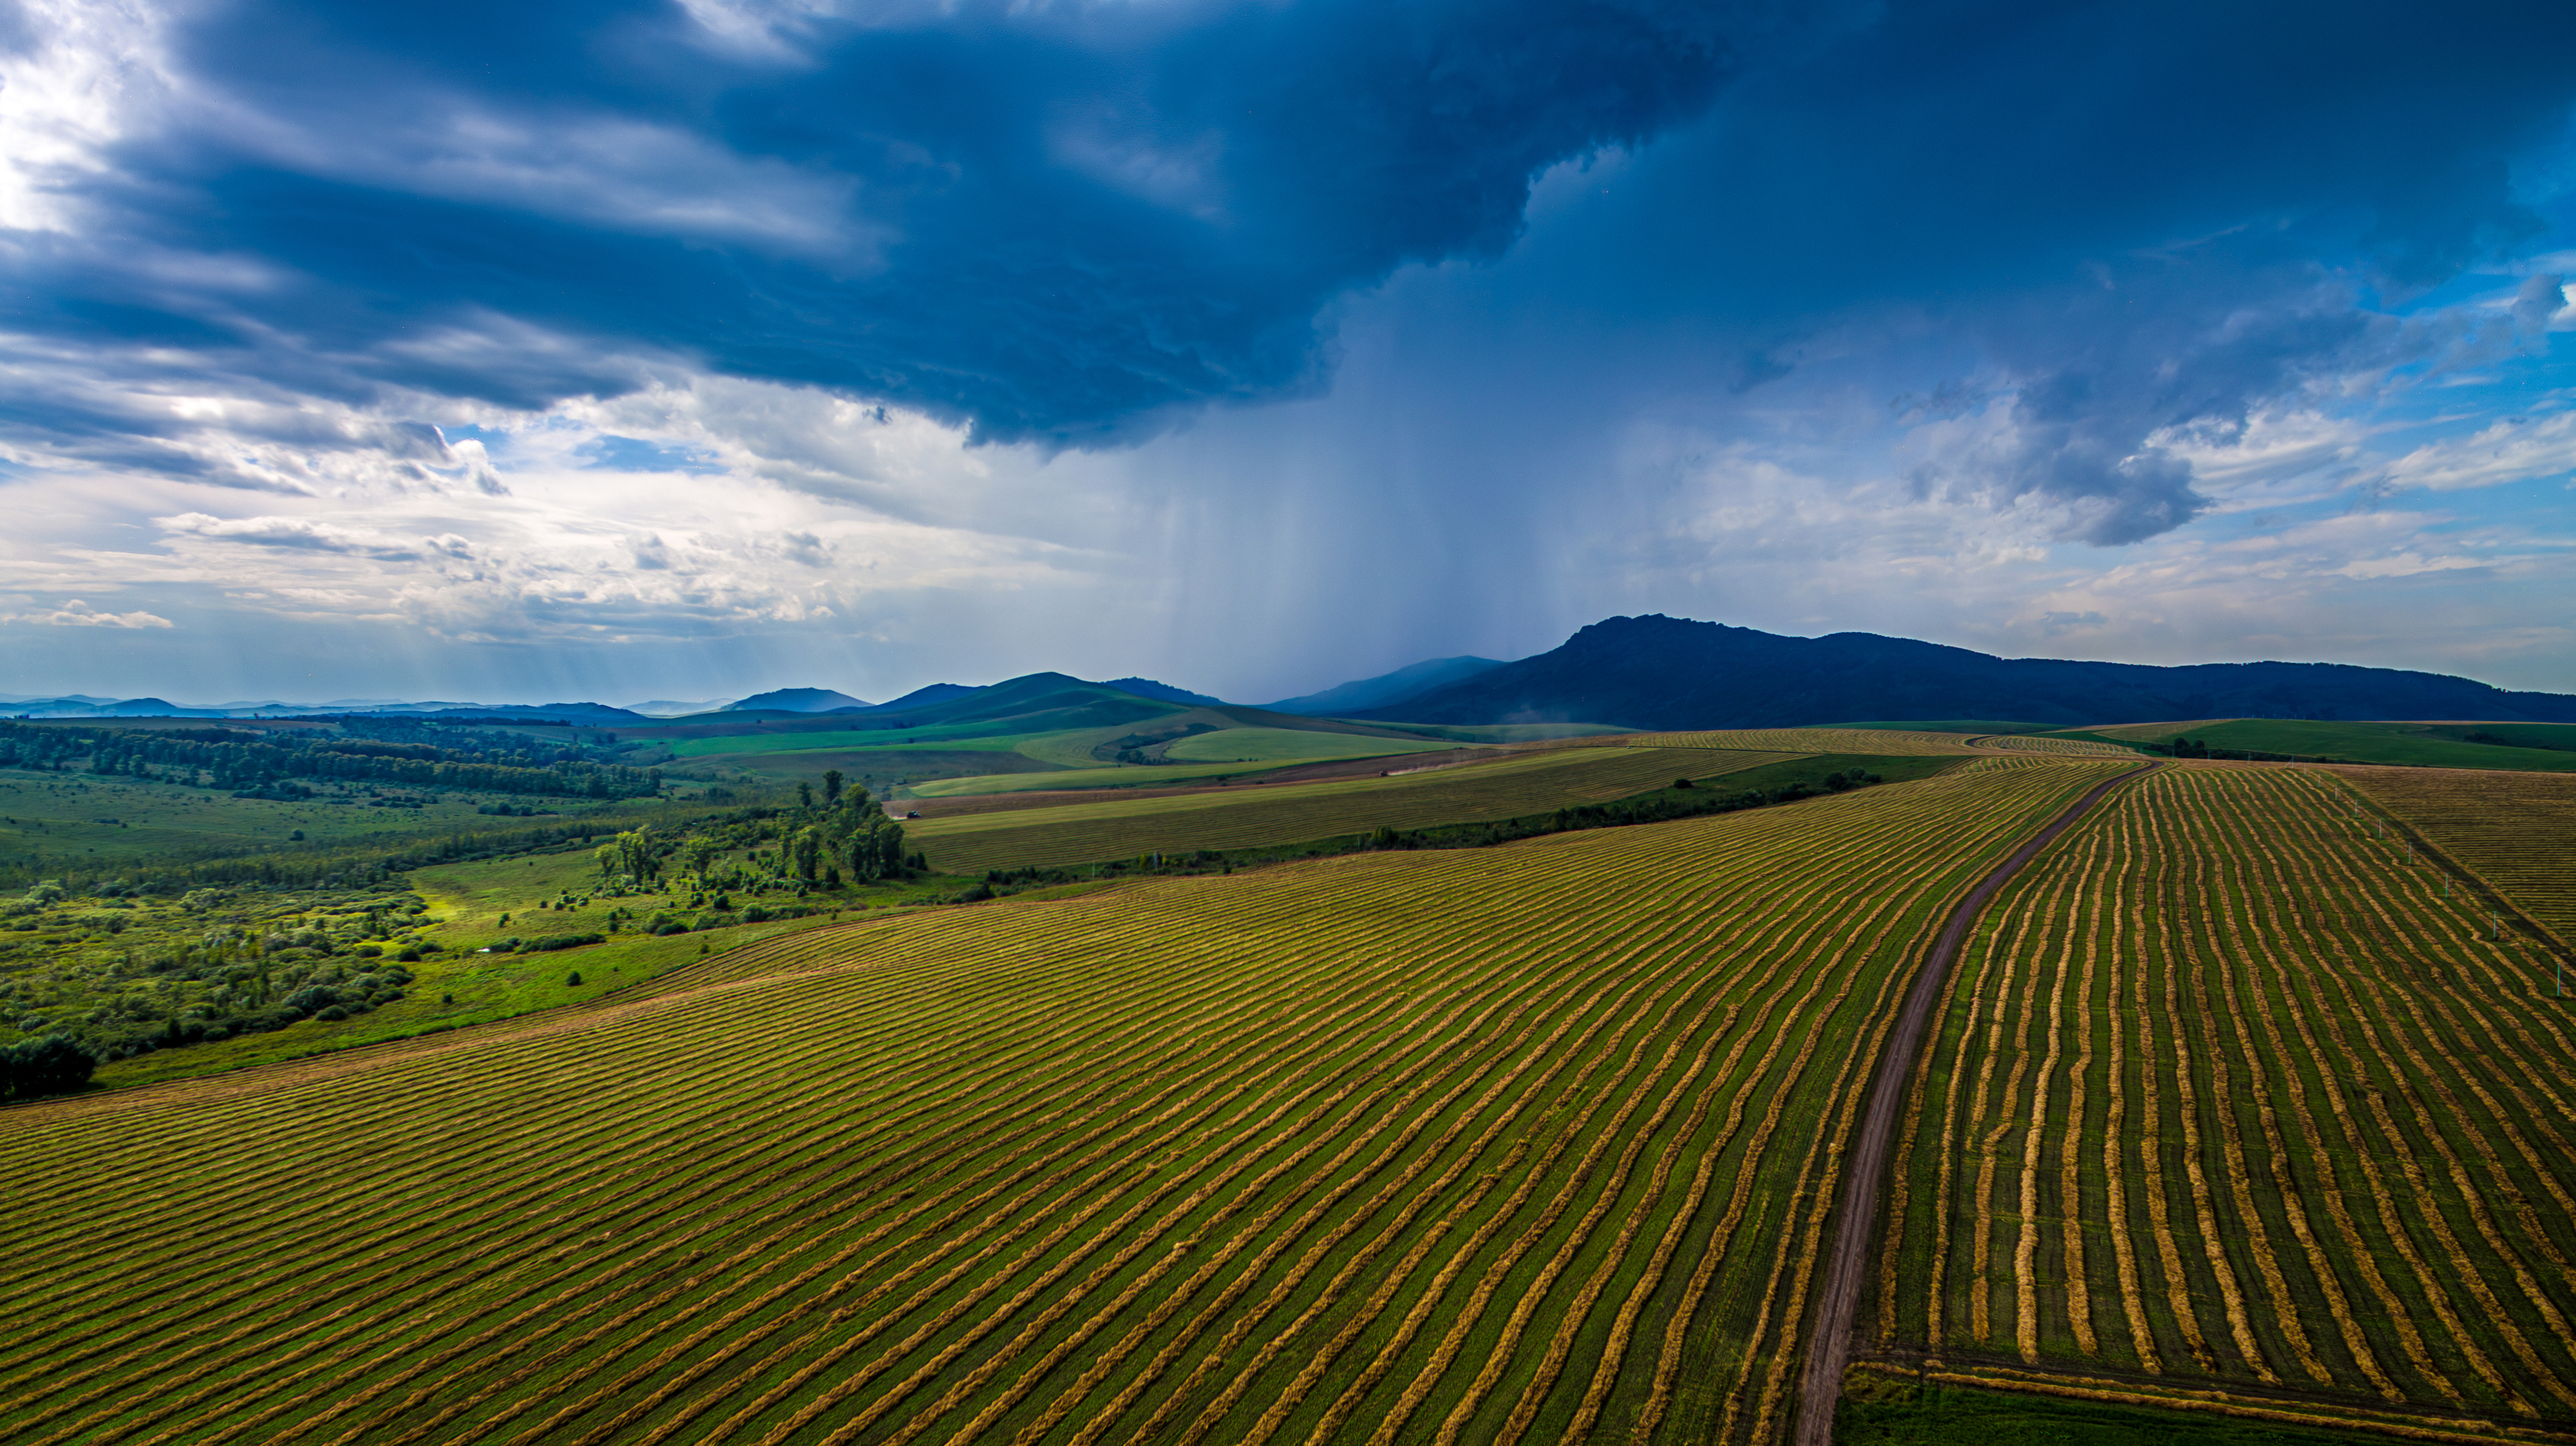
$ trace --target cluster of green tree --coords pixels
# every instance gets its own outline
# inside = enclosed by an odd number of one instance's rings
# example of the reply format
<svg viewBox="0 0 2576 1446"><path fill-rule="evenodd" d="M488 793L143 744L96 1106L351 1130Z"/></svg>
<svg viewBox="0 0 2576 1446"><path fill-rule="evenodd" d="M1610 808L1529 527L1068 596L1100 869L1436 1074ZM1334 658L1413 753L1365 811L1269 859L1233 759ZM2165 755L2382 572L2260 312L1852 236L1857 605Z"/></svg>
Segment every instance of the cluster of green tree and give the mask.
<svg viewBox="0 0 2576 1446"><path fill-rule="evenodd" d="M694 880L700 891L786 884L802 890L901 879L927 867L919 854L905 852L903 827L878 806L864 786L851 786L839 769L826 772L819 802L810 784L798 783L798 803L792 807L756 807L669 831L648 827L622 832L594 851L601 875L638 889L654 886L673 870ZM733 865L721 877L712 872L715 861L738 850L749 850L749 866Z"/></svg>
<svg viewBox="0 0 2576 1446"><path fill-rule="evenodd" d="M76 1091L86 1087L99 1060L87 1048L66 1036L57 1034L24 1041L0 1051L0 1098L21 1100Z"/></svg>
<svg viewBox="0 0 2576 1446"><path fill-rule="evenodd" d="M276 1028L337 1008L341 1019L400 998L423 947L408 942L427 906L409 891L388 887L279 895L255 887L195 889L175 900L111 879L84 896L46 879L18 898L0 901L0 918L39 937L0 946L0 1025L31 1036L63 1032L103 1059Z"/></svg>
<svg viewBox="0 0 2576 1446"><path fill-rule="evenodd" d="M525 953L548 952L602 943L607 939L607 934L593 932L528 938L512 937L497 942L489 947L493 953Z"/></svg>
<svg viewBox="0 0 2576 1446"><path fill-rule="evenodd" d="M735 913L733 902L728 896L720 895L693 906L698 912L657 911L641 926L642 932L662 936L699 932L737 925L815 917L833 911L827 906L800 903L750 904Z"/></svg>
<svg viewBox="0 0 2576 1446"><path fill-rule="evenodd" d="M2504 737L2485 730L2472 729L2460 735L2464 742L2494 746L2539 749L2553 751L2576 751L2576 744L2560 741L2546 736Z"/></svg>
<svg viewBox="0 0 2576 1446"><path fill-rule="evenodd" d="M473 730L432 741L389 741L334 732L277 733L221 728L166 730L40 726L0 722L0 765L65 772L77 765L94 774L148 777L187 785L228 789L243 797L287 798L305 795L301 780L394 784L411 787L606 799L654 796L663 786L660 772L611 761L576 743L536 745L507 733Z"/></svg>

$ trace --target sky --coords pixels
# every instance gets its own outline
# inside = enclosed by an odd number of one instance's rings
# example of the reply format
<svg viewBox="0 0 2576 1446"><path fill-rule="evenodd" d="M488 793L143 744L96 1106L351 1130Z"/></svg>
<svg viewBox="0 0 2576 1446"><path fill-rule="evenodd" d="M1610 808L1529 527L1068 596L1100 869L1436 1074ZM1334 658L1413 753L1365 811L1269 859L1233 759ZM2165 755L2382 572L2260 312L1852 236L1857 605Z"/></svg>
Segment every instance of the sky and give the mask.
<svg viewBox="0 0 2576 1446"><path fill-rule="evenodd" d="M1810 636L1856 629L2021 655L2168 663L2281 659L2433 669L2521 689L2576 689L2576 6L1516 0L560 0L557 4L0 0L0 692L177 699L693 700L810 684L880 701L929 682L1136 674L1256 703L1446 655L1529 656L1606 615L1660 612Z"/></svg>

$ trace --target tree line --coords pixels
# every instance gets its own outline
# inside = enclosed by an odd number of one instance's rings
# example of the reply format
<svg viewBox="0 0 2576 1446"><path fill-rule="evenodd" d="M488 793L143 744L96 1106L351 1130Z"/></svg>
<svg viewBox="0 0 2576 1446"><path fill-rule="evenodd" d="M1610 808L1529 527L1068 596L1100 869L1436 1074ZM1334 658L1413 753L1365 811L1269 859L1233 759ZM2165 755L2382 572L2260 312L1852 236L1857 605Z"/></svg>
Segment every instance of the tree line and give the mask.
<svg viewBox="0 0 2576 1446"><path fill-rule="evenodd" d="M396 742L327 734L276 734L224 728L165 730L63 727L0 722L0 766L129 776L252 792L299 780L381 783L412 787L610 799L653 796L662 789L662 772L611 761L602 748L565 745L500 746L492 740L517 741L504 734L468 734L465 747L438 742Z"/></svg>

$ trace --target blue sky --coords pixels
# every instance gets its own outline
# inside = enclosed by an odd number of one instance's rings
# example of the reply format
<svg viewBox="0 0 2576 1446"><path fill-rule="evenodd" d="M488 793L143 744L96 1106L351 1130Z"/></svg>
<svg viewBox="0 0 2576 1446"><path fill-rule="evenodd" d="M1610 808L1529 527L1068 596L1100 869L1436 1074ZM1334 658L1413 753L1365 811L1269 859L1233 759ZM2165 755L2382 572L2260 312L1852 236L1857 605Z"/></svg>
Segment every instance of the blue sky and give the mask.
<svg viewBox="0 0 2576 1446"><path fill-rule="evenodd" d="M2015 654L2150 660L2321 659L2455 671L2516 688L2576 687L2576 6L1478 3L938 3L741 0L526 5L0 0L0 607L0 690L184 697L702 698L813 683L868 697L1043 668L1150 676L1253 701L1461 651L1521 657L1609 613L1660 611L1800 633L1866 629Z"/></svg>

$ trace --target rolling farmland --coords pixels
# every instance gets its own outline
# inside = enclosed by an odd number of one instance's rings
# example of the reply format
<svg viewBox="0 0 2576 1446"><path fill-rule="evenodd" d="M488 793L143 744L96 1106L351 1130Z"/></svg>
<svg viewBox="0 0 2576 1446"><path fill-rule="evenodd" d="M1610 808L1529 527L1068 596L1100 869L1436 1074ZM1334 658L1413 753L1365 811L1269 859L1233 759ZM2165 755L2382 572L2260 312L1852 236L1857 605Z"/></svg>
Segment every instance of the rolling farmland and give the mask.
<svg viewBox="0 0 2576 1446"><path fill-rule="evenodd" d="M1229 849L1318 839L1385 826L1402 829L1503 819L1571 804L1616 799L1669 783L1677 776L1708 778L1776 762L1790 754L1624 747L1544 749L1512 757L1408 774L1197 793L1185 796L1070 804L1045 810L935 818L910 824L910 835L940 869L956 872L1087 862L1155 850Z"/></svg>
<svg viewBox="0 0 2576 1446"><path fill-rule="evenodd" d="M1631 734L1617 739L1618 744L1631 747L1740 749L1782 753L1837 753L1891 755L1971 755L1978 751L1961 735L1891 730L1824 728L1765 729Z"/></svg>
<svg viewBox="0 0 2576 1446"><path fill-rule="evenodd" d="M2326 1426L2355 1420L2440 1434L2482 1421L2576 1439L2576 1017L2548 995L2552 961L2524 936L2490 937L2483 909L2379 830L2343 781L2321 770L2184 765L2118 793L1998 896L1946 986L1939 1033L1918 1063L1890 1188L1872 1324L1858 1343L1902 1361L1940 1358L1932 1378L2246 1411Z"/></svg>
<svg viewBox="0 0 2576 1446"><path fill-rule="evenodd" d="M1929 779L1757 811L1474 850L1372 855L875 920L748 945L613 997L473 1031L211 1079L0 1110L12 1248L0 1269L15 1331L0 1352L0 1429L14 1442L875 1442L1776 1440L1789 1410L1807 1294L1863 1081L1932 918L1990 861L2115 764L1993 756Z"/></svg>

